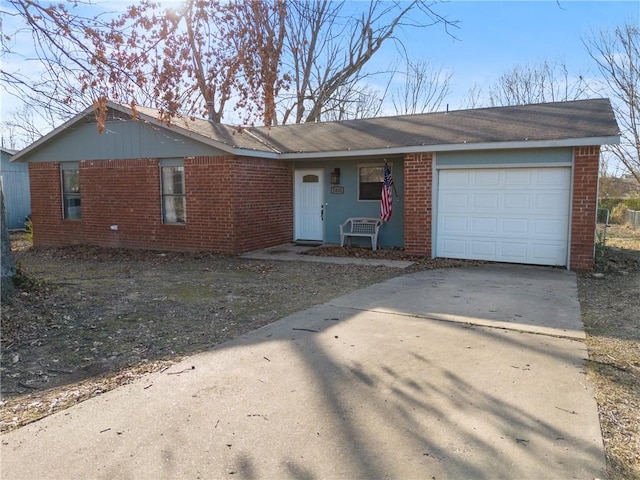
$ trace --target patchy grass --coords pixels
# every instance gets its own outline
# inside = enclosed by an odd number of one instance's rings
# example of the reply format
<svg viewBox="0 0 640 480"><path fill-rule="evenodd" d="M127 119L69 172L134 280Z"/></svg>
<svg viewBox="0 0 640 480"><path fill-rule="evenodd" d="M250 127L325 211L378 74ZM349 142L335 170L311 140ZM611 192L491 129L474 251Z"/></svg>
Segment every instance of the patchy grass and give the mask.
<svg viewBox="0 0 640 480"><path fill-rule="evenodd" d="M294 263L287 265L172 254L130 253L128 258L97 250L59 250L47 255L30 252L28 239L16 237L13 247L33 275L25 277L25 288L17 309L3 308L3 394L11 383L24 390L20 395L6 397L0 401L0 431L11 430L132 381L148 372L162 370L180 357L255 328L291 312L398 274L383 268L341 267L305 264L302 272L295 270ZM640 230L613 224L608 230L606 244L598 258L597 270L606 274L600 280L589 274L578 277L578 286L589 355L587 374L595 389L603 435L609 476L613 480L640 479ZM27 365L30 352L59 340L58 359L42 351L34 360L48 358L52 363L33 362L31 375L14 367ZM473 262L422 260L409 271L478 264ZM371 256L373 252L329 247L322 250L325 255ZM212 338L207 345L201 344L199 332L189 326L198 323ZM200 316L203 310L222 321L203 326ZM378 251L375 256L403 259L401 251ZM41 377L41 372L47 373L49 385L62 376L70 378L50 389ZM158 328L156 308L164 309L163 332ZM20 320L19 331L14 334L10 322L11 318ZM11 354L21 352L23 358L11 366ZM100 338L97 326L113 326ZM71 346L81 355L69 351L69 360L61 356ZM283 300L296 297L301 300L283 305ZM166 283L168 274L176 281ZM17 349L23 343L27 351ZM113 295L104 294L110 287Z"/></svg>
<svg viewBox="0 0 640 480"><path fill-rule="evenodd" d="M606 245L608 246L635 251L640 251L640 228L636 229L631 228L627 223L623 225L610 225L607 230L607 240Z"/></svg>

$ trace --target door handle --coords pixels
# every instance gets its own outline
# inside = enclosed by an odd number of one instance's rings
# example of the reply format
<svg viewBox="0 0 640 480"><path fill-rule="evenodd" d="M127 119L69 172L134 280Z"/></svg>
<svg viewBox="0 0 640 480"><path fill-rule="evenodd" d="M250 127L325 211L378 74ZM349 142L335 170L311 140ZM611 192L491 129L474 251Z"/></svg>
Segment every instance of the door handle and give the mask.
<svg viewBox="0 0 640 480"><path fill-rule="evenodd" d="M325 220L324 219L324 205L321 205L321 221Z"/></svg>

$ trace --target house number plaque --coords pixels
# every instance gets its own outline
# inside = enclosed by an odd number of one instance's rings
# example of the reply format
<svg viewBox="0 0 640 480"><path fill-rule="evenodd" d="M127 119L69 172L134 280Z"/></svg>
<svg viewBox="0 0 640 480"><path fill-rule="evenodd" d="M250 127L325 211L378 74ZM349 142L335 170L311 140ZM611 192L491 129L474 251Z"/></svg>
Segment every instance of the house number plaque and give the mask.
<svg viewBox="0 0 640 480"><path fill-rule="evenodd" d="M344 194L344 187L342 186L332 186L331 189L331 194Z"/></svg>

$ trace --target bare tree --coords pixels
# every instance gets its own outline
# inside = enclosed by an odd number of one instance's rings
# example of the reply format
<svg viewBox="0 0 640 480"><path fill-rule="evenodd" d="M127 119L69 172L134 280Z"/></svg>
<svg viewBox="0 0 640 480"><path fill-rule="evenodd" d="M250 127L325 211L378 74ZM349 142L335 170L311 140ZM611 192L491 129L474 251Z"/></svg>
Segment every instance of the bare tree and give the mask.
<svg viewBox="0 0 640 480"><path fill-rule="evenodd" d="M167 9L159 2L144 0L134 3L121 14L105 12L90 16L91 0L46 5L30 0L6 0L9 7L4 13L22 21L25 27L3 37L3 52L15 52L15 39L26 32L32 36L36 59L44 69L43 77L35 79L19 68L3 68L0 73L4 88L39 108L55 110L61 116L67 116L92 103L97 104L99 127L106 114L106 98L135 106L139 104L159 108L167 122L178 113L193 115L207 114L216 123L232 108L244 115L244 122L255 118L266 124L293 122L316 122L366 90L360 82L371 73L364 73L364 67L383 44L395 39L394 34L398 29L443 24L445 29L456 24L436 13L428 1L348 3L325 0L310 2L302 0L250 1L189 0L174 9Z"/></svg>
<svg viewBox="0 0 640 480"><path fill-rule="evenodd" d="M436 13L432 8L432 3L416 0L404 3L371 1L367 3L351 3L348 7L363 6L359 15L355 16L346 12L345 2L332 2L328 0L320 0L316 2L291 2L287 26L287 42L284 64L292 73L292 94L284 95L281 105L282 123L318 122L328 115L333 103L338 110L328 118L341 117L340 109L345 107L345 99L352 99L355 91L367 98L362 88L357 88L370 73L364 72L364 67L386 42L397 39L394 35L397 29L430 26L440 23L447 29L458 24Z"/></svg>
<svg viewBox="0 0 640 480"><path fill-rule="evenodd" d="M438 110L446 97L450 92L452 74L435 68L424 60L413 61L407 60L407 71L401 73L405 80L401 86L392 92L391 99L396 114L411 114L431 112Z"/></svg>
<svg viewBox="0 0 640 480"><path fill-rule="evenodd" d="M613 105L621 130L621 145L608 146L608 150L626 167L631 175L640 183L640 28L636 25L626 24L611 31L602 31L598 34L592 34L583 41L590 55L596 63L608 88L610 94L613 98Z"/></svg>
<svg viewBox="0 0 640 480"><path fill-rule="evenodd" d="M556 62L550 63L546 61L537 65L520 65L505 73L501 76L495 85L489 88L489 106L501 106L574 100L586 97L589 86L583 75L571 76L565 64Z"/></svg>
<svg viewBox="0 0 640 480"><path fill-rule="evenodd" d="M189 114L211 113L212 120L219 121L230 97L236 99L235 108L256 109L266 120L274 115L273 96L277 95L282 77L278 76L279 57L284 37L284 5L281 1L227 2L189 0L177 10L167 9L151 0L142 0L128 7L124 13L102 12L94 15L91 0L46 5L32 0L7 0L8 8L1 13L12 18L15 29L1 36L3 56L12 57L10 62L4 62L0 74L5 90L35 107L52 112L60 118L67 118L88 105L97 104L99 121L106 113L106 99L159 108L168 120L179 111ZM32 58L40 68L27 70L21 65L17 45L30 37L33 44Z"/></svg>
<svg viewBox="0 0 640 480"><path fill-rule="evenodd" d="M127 92L126 85L135 84L136 79L131 75L129 65L115 63L105 49L97 46L97 32L110 31L115 35L122 35L105 13L92 16L83 15L78 11L83 7L88 8L92 2L79 0L71 4L46 4L29 0L7 0L0 13L11 23L10 31L6 30L6 21L2 25L2 50L3 62L0 72L2 88L38 110L46 111L58 120L68 117L102 97L123 98ZM16 47L21 41L24 47L30 44L29 52L24 53ZM112 81L119 78L127 78L130 82Z"/></svg>
<svg viewBox="0 0 640 480"><path fill-rule="evenodd" d="M365 82L350 83L338 89L333 96L326 104L321 114L322 121L334 121L361 118L372 118L380 115L383 105L383 101L386 96L386 88L380 89L372 85Z"/></svg>
<svg viewBox="0 0 640 480"><path fill-rule="evenodd" d="M7 147L13 149L20 149L36 141L47 132L42 128L45 127L49 130L54 129L59 119L50 115L47 110L41 111L37 110L29 104L23 103L19 108L15 110L5 119L0 122L0 133L2 137L3 145L5 141Z"/></svg>
<svg viewBox="0 0 640 480"><path fill-rule="evenodd" d="M460 108L468 109L479 108L481 105L482 87L476 83L468 90L467 95Z"/></svg>

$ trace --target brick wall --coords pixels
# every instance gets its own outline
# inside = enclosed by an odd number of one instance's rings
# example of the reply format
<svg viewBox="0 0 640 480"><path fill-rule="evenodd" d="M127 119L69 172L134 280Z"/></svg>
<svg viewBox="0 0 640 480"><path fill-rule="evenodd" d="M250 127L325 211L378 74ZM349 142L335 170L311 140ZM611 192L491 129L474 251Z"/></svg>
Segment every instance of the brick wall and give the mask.
<svg viewBox="0 0 640 480"><path fill-rule="evenodd" d="M412 255L423 255L431 258L432 252L431 232L432 228L432 193L433 175L432 168L433 154L429 153L405 154L404 161L404 223L405 253Z"/></svg>
<svg viewBox="0 0 640 480"><path fill-rule="evenodd" d="M80 162L81 220L63 220L60 178L60 165L56 163L30 163L30 167L34 244L38 246L56 246L77 243L82 243L108 247L117 247L180 250L206 250L232 254L291 241L293 234L293 166L287 162L235 158L231 156L191 157L184 159L186 196L187 224L162 224L159 163L156 159L110 160ZM118 225L118 230L110 230L111 225Z"/></svg>
<svg viewBox="0 0 640 480"><path fill-rule="evenodd" d="M158 161L154 159L134 159L130 160L80 161L81 219L82 230L81 239L83 243L110 247L153 248L157 245L161 227L160 185ZM118 225L118 231L109 230L112 225Z"/></svg>
<svg viewBox="0 0 640 480"><path fill-rule="evenodd" d="M289 242L293 239L294 192L293 194L294 176L293 164L289 162L247 158L236 159L232 182L234 189L236 240L238 251L243 252Z"/></svg>
<svg viewBox="0 0 640 480"><path fill-rule="evenodd" d="M577 271L591 270L594 266L595 232L595 222L597 206L597 192L600 148L596 146L574 148L574 168L571 229L571 246L570 269ZM424 255L430 257L432 253L432 194L433 174L432 167L433 153L407 154L404 161L405 195L404 212L405 224L404 228L405 244L405 252L412 255Z"/></svg>
<svg viewBox="0 0 640 480"><path fill-rule="evenodd" d="M32 206L33 240L35 246L57 246L72 243L78 243L77 239L80 237L82 225L79 221L63 221L61 187L60 163L29 163L30 189L31 202Z"/></svg>
<svg viewBox="0 0 640 480"><path fill-rule="evenodd" d="M597 196L600 146L591 146L574 148L573 190L572 203L571 238L570 270L585 271L592 270L594 266L596 217L597 209Z"/></svg>

